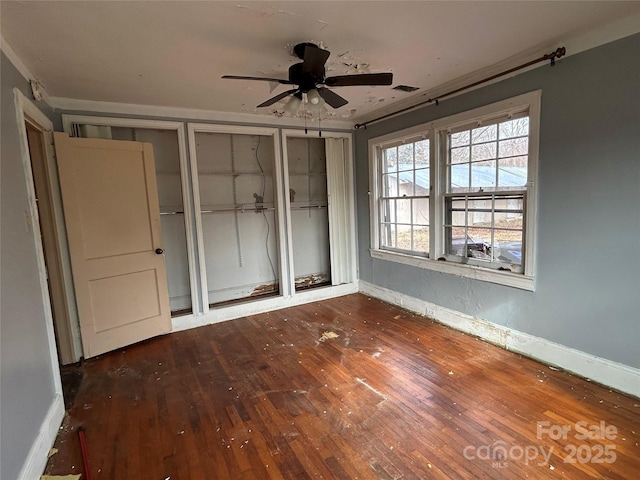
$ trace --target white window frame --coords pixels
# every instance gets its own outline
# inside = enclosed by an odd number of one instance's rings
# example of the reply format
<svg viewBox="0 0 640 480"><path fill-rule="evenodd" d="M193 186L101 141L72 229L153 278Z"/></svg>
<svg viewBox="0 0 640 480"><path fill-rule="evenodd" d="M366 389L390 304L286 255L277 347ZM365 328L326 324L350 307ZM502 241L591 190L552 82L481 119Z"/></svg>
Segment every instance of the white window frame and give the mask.
<svg viewBox="0 0 640 480"><path fill-rule="evenodd" d="M537 189L541 90L539 90L484 106L369 140L370 204L370 224L371 244L370 253L373 258L405 264L436 271L531 291L535 291L536 256ZM446 156L444 136L449 130L475 121L482 122L506 115L515 114L527 110L529 119L528 166L528 177L526 187L524 229L524 273L501 271L472 263L457 263L437 260L445 256L444 233L444 195L446 191ZM382 148L414 141L418 138L430 138L431 175L430 180L430 238L429 259L418 255L401 253L380 248L379 197L381 193L378 152Z"/></svg>

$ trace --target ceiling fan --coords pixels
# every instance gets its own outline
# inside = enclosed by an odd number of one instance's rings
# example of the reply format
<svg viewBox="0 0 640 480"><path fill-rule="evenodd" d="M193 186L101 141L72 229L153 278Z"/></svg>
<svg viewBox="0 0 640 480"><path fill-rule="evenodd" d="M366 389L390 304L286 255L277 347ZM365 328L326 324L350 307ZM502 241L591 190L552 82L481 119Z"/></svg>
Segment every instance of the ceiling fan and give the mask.
<svg viewBox="0 0 640 480"><path fill-rule="evenodd" d="M226 75L221 78L228 79L253 80L275 82L286 85L296 85L296 87L281 93L269 99L257 106L257 108L268 107L290 95L292 96L284 109L291 113L296 113L302 101L302 97L305 93L310 107L320 109L325 102L332 107L337 109L347 104L347 100L326 87L392 85L393 74L389 72L382 73L356 74L325 77L325 64L330 55L329 51L323 49L312 43L306 42L298 44L294 47L294 54L303 61L292 65L289 69L287 80L282 79L248 76Z"/></svg>

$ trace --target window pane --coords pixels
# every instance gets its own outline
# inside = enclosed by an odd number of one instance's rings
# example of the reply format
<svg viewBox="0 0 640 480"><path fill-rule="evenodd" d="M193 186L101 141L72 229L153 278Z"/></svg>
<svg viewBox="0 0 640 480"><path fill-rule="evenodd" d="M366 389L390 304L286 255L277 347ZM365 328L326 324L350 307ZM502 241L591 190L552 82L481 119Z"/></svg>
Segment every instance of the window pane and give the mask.
<svg viewBox="0 0 640 480"><path fill-rule="evenodd" d="M517 156L526 155L528 154L528 138L517 138L506 140L500 141L499 144L500 158Z"/></svg>
<svg viewBox="0 0 640 480"><path fill-rule="evenodd" d="M490 261L491 257L490 247L491 243L491 228L484 229L482 228L469 228L467 232L467 256L473 258Z"/></svg>
<svg viewBox="0 0 640 480"><path fill-rule="evenodd" d="M383 172L391 172L396 171L397 161L397 150L394 146L393 148L385 149L383 153Z"/></svg>
<svg viewBox="0 0 640 480"><path fill-rule="evenodd" d="M497 139L497 124L492 125L479 127L472 129L471 134L471 144L493 141Z"/></svg>
<svg viewBox="0 0 640 480"><path fill-rule="evenodd" d="M398 170L404 171L413 169L413 143L409 144L398 146Z"/></svg>
<svg viewBox="0 0 640 480"><path fill-rule="evenodd" d="M380 239L380 243L382 247L387 247L391 248L395 247L395 224L383 223L381 225Z"/></svg>
<svg viewBox="0 0 640 480"><path fill-rule="evenodd" d="M469 144L470 135L470 131L466 130L461 132L451 134L450 138L452 147L464 146Z"/></svg>
<svg viewBox="0 0 640 480"><path fill-rule="evenodd" d="M463 228L462 234L464 234L464 227L466 224L466 200L453 200L449 199L446 203L446 218L445 223L449 225L456 226L462 226Z"/></svg>
<svg viewBox="0 0 640 480"><path fill-rule="evenodd" d="M529 132L529 117L524 117L500 123L499 128L499 133L500 139L510 138L520 136L528 136Z"/></svg>
<svg viewBox="0 0 640 480"><path fill-rule="evenodd" d="M425 167L429 166L430 153L429 146L429 141L430 140L426 139L415 143L415 168Z"/></svg>
<svg viewBox="0 0 640 480"><path fill-rule="evenodd" d="M467 225L472 226L484 226L491 227L492 215L492 202L491 198L485 198L481 199L474 199L467 202L468 213L467 214Z"/></svg>
<svg viewBox="0 0 640 480"><path fill-rule="evenodd" d="M451 155L449 163L456 164L469 162L470 158L470 149L467 145L467 147L461 147L451 148Z"/></svg>
<svg viewBox="0 0 640 480"><path fill-rule="evenodd" d="M396 248L404 250L411 250L412 242L412 229L410 225L403 225L399 224L397 227L398 231Z"/></svg>
<svg viewBox="0 0 640 480"><path fill-rule="evenodd" d="M398 196L398 183L397 178L395 174L385 174L383 176L382 191L382 195L388 197Z"/></svg>
<svg viewBox="0 0 640 480"><path fill-rule="evenodd" d="M423 198L419 199L412 199L413 207L413 212L412 223L415 225L429 225L429 198Z"/></svg>
<svg viewBox="0 0 640 480"><path fill-rule="evenodd" d="M469 164L463 164L459 165L452 165L450 168L450 176L449 180L450 188L450 192L468 191L469 187Z"/></svg>
<svg viewBox="0 0 640 480"><path fill-rule="evenodd" d="M425 254L429 252L429 227L423 226L413 226L413 250L417 252L425 253Z"/></svg>
<svg viewBox="0 0 640 480"><path fill-rule="evenodd" d="M494 257L499 261L518 265L522 265L522 231L502 230L497 229L494 233L495 238Z"/></svg>
<svg viewBox="0 0 640 480"><path fill-rule="evenodd" d="M396 210L397 216L396 223L411 224L411 205L412 199L400 199L396 201Z"/></svg>
<svg viewBox="0 0 640 480"><path fill-rule="evenodd" d="M472 184L471 187L474 189L484 188L483 189L495 188L496 184L496 160L488 161L473 163L471 165Z"/></svg>
<svg viewBox="0 0 640 480"><path fill-rule="evenodd" d="M415 170L415 181L414 194L418 196L425 196L429 195L430 191L430 170L427 168Z"/></svg>
<svg viewBox="0 0 640 480"><path fill-rule="evenodd" d="M380 217L382 222L395 222L396 215L395 212L395 200L381 200L380 207Z"/></svg>
<svg viewBox="0 0 640 480"><path fill-rule="evenodd" d="M445 246L445 252L450 255L465 256L466 231L464 227L445 227L445 237L446 241Z"/></svg>
<svg viewBox="0 0 640 480"><path fill-rule="evenodd" d="M527 157L516 157L498 161L498 186L501 188L521 188L526 185L528 173L526 164L527 160Z"/></svg>
<svg viewBox="0 0 640 480"><path fill-rule="evenodd" d="M486 143L472 146L471 155L471 160L474 161L484 160L491 159L496 159L497 153L496 142Z"/></svg>

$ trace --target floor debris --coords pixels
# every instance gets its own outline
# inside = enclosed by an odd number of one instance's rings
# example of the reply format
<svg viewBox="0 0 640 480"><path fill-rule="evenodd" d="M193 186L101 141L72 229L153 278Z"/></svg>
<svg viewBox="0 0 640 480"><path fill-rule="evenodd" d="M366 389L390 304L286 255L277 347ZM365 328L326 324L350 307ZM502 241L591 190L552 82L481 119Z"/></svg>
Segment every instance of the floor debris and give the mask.
<svg viewBox="0 0 640 480"><path fill-rule="evenodd" d="M322 342L326 341L325 340L338 338L340 336L334 332L329 331L325 331L318 341Z"/></svg>

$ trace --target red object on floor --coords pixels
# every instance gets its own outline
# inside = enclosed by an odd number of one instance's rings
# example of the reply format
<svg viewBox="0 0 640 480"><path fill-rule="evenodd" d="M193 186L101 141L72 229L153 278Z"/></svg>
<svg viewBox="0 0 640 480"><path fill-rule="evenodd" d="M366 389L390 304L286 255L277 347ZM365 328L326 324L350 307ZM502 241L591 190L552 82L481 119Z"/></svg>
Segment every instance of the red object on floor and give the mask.
<svg viewBox="0 0 640 480"><path fill-rule="evenodd" d="M90 465L87 448L85 433L84 428L79 428L78 431L79 438L83 461L86 480L92 480L92 476L91 472Z"/></svg>

